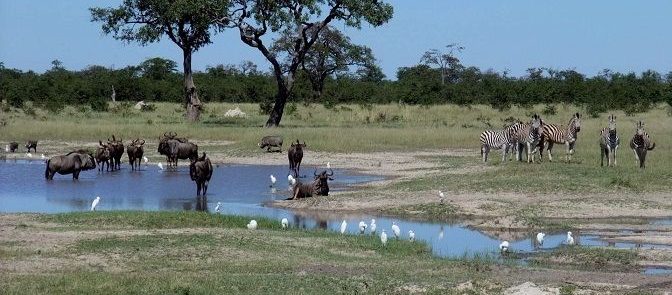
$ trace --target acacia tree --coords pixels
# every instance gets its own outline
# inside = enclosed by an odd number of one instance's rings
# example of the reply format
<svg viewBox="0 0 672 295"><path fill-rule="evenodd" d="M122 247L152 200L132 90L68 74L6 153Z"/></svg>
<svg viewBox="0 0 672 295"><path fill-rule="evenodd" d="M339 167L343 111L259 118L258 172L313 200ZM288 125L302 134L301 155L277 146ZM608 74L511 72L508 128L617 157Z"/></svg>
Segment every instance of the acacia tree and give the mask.
<svg viewBox="0 0 672 295"><path fill-rule="evenodd" d="M358 45L352 43L349 38L336 29L331 26L325 26L317 36L318 38L310 50L306 54L301 64L301 68L307 75L309 79L316 98L320 98L323 92L325 79L337 73L347 72L351 66L366 67L375 66L375 59L370 48ZM273 44L272 52L288 52L287 57L294 56L294 43L291 35L286 32ZM289 65L292 60L286 60L284 65ZM315 27L309 29L308 35L315 29Z"/></svg>
<svg viewBox="0 0 672 295"><path fill-rule="evenodd" d="M224 0L125 0L118 8L90 8L93 22L102 22L102 31L106 34L113 34L114 38L128 43L137 42L143 46L161 40L165 35L183 51L184 88L184 104L186 109L187 117L190 121L198 121L202 105L197 93L193 80L192 67L192 54L207 44L211 43L211 35L224 28L212 22L212 18L221 18L227 14L228 1Z"/></svg>
<svg viewBox="0 0 672 295"><path fill-rule="evenodd" d="M243 43L260 51L263 56L271 63L277 86L277 92L273 108L265 125L267 127L277 127L281 121L285 105L292 92L296 74L310 49L318 39L320 33L331 21L339 21L348 26L357 28L361 27L362 22L366 22L374 26L380 26L389 20L393 13L393 7L381 0L232 0L229 16L216 21L221 25L238 29ZM268 44L264 40L271 32L280 33L289 37L292 43L291 51L277 52L272 51L273 41ZM283 65L280 60L288 61Z"/></svg>
<svg viewBox="0 0 672 295"><path fill-rule="evenodd" d="M457 72L464 67L460 64L460 60L455 55L456 52L460 52L465 48L457 44L450 44L445 47L448 49L445 53L436 49L431 49L425 52L421 58L421 63L431 66L433 65L438 66L441 74L441 85L445 85L447 77L452 79L457 76Z"/></svg>

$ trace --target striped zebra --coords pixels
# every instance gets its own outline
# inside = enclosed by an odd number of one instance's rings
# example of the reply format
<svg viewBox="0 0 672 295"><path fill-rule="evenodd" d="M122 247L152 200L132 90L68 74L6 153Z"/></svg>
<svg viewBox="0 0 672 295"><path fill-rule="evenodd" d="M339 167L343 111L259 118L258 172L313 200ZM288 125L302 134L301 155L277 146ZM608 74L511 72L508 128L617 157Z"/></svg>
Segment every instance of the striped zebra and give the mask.
<svg viewBox="0 0 672 295"><path fill-rule="evenodd" d="M544 125L540 117L535 113L529 123L521 124L514 134L514 138L516 154L516 158L518 161L522 161L522 154L523 150L527 150L527 162L529 163L534 162L534 154L536 151L538 145L542 138L543 127Z"/></svg>
<svg viewBox="0 0 672 295"><path fill-rule="evenodd" d="M545 145L548 152L549 161L552 161L552 148L555 143L561 144L565 144L567 148L566 153L566 161L570 162L574 151L578 133L581 127L580 114L576 113L572 117L566 127L553 124L545 124L543 127L543 139L540 143L539 147L540 159L543 159L543 151Z"/></svg>
<svg viewBox="0 0 672 295"><path fill-rule="evenodd" d="M655 142L652 142L649 135L644 130L644 125L642 121L639 121L636 125L636 132L630 142L630 146L633 151L635 155L636 159L639 163L640 168L645 168L645 162L647 151L653 150L655 147Z"/></svg>
<svg viewBox="0 0 672 295"><path fill-rule="evenodd" d="M507 154L513 146L512 136L520 126L518 122L507 127L503 130L487 130L481 133L480 137L481 147L481 154L483 162L487 162L488 156L491 149L495 149L497 150L502 149L502 162L504 162Z"/></svg>
<svg viewBox="0 0 672 295"><path fill-rule="evenodd" d="M601 162L601 166L603 166L604 159L605 155L608 161L608 166L616 166L616 154L618 147L620 143L620 139L617 134L615 117L613 114L609 116L609 122L608 127L602 129L600 135L600 140Z"/></svg>

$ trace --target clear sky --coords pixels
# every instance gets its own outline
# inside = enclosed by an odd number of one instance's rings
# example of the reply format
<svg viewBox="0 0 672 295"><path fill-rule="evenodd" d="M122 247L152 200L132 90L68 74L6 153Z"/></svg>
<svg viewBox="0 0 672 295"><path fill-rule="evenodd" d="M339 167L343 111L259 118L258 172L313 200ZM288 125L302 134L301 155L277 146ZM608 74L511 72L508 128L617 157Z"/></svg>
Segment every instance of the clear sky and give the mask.
<svg viewBox="0 0 672 295"><path fill-rule="evenodd" d="M460 55L464 65L499 71L508 70L514 76L523 75L528 67L572 68L591 77L606 68L621 72L641 72L650 68L664 74L672 70L672 0L627 1L622 0L570 0L556 1L534 0L489 1L479 0L386 0L394 5L395 13L393 19L386 25L376 28L366 25L360 30L340 27L357 43L371 47L388 78L394 79L397 68L417 64L423 52L432 48L441 48L447 44L458 43L466 48ZM53 0L31 1L0 0L0 60L8 67L41 72L51 67L50 62L55 59L61 60L66 68L76 70L92 65L121 67L138 64L147 58L159 56L172 59L181 64L181 54L178 48L168 40L144 47L133 44L125 44L101 33L100 24L90 22L89 6L115 6L122 1ZM252 60L263 70L269 67L259 52L242 44L234 30L214 37L214 43L202 49L193 56L194 70L204 70L207 65L226 64L238 64L244 60Z"/></svg>

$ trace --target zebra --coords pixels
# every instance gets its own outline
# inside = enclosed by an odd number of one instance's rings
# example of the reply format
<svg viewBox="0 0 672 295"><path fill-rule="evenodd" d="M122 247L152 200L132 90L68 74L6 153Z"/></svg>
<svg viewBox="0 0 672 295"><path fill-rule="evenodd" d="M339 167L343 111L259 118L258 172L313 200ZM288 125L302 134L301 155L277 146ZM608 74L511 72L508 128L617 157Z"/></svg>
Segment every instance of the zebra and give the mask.
<svg viewBox="0 0 672 295"><path fill-rule="evenodd" d="M566 161L570 162L574 151L578 133L581 128L580 114L577 112L572 117L566 127L553 124L545 124L543 127L543 140L540 141L539 147L540 159L543 159L543 153L544 145L547 146L549 161L552 161L552 148L555 143L561 144L565 144L567 148L566 155Z"/></svg>
<svg viewBox="0 0 672 295"><path fill-rule="evenodd" d="M514 134L514 138L516 154L516 158L518 161L522 161L522 154L524 148L527 152L527 162L529 163L534 162L534 154L536 151L538 145L542 138L543 122L537 114L534 114L530 123L519 124L519 127Z"/></svg>
<svg viewBox="0 0 672 295"><path fill-rule="evenodd" d="M642 121L639 121L636 125L636 132L630 142L630 146L633 151L635 155L636 159L639 163L640 168L645 168L645 160L647 152L655 148L655 142L652 142L649 135L644 130L644 125Z"/></svg>
<svg viewBox="0 0 672 295"><path fill-rule="evenodd" d="M608 162L608 166L616 166L616 154L618 147L620 143L620 139L617 134L615 117L613 114L609 116L609 122L608 127L602 129L600 135L600 140L601 162L601 166L603 166L604 158L606 154ZM613 163L611 162L613 157Z"/></svg>
<svg viewBox="0 0 672 295"><path fill-rule="evenodd" d="M481 147L481 155L484 163L487 162L488 154L491 149L502 149L502 162L504 162L507 154L513 146L513 135L520 126L520 123L516 123L507 127L503 130L487 130L481 133L480 137Z"/></svg>

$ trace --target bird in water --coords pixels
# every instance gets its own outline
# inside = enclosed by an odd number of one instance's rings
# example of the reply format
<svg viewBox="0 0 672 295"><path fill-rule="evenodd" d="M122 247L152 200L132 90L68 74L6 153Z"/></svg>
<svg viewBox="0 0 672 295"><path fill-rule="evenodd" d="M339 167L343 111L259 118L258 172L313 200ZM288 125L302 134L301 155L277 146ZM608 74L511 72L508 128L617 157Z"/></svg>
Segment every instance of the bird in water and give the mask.
<svg viewBox="0 0 672 295"><path fill-rule="evenodd" d="M364 234L365 231L367 227L367 225L364 221L360 221L359 226L359 230L360 234Z"/></svg>
<svg viewBox="0 0 672 295"><path fill-rule="evenodd" d="M221 208L221 202L217 202L215 209L215 212L219 213L221 209L220 206Z"/></svg>
<svg viewBox="0 0 672 295"><path fill-rule="evenodd" d="M143 159L144 163L148 163L148 158L145 156L143 156Z"/></svg>
<svg viewBox="0 0 672 295"><path fill-rule="evenodd" d="M393 222L392 229L393 233L397 239L399 238L400 234L400 229L398 225L395 223L397 222Z"/></svg>
<svg viewBox="0 0 672 295"><path fill-rule="evenodd" d="M506 253L508 252L510 248L509 243L508 241L503 241L499 246L500 252L502 253Z"/></svg>
<svg viewBox="0 0 672 295"><path fill-rule="evenodd" d="M340 227L340 233L343 234L344 234L347 228L347 224L346 220L343 220Z"/></svg>
<svg viewBox="0 0 672 295"><path fill-rule="evenodd" d="M100 200L100 196L97 196L92 202L91 207L91 211L95 211L97 205L99 204Z"/></svg>
<svg viewBox="0 0 672 295"><path fill-rule="evenodd" d="M160 170L163 170L164 169L162 163L158 163L157 165Z"/></svg>
<svg viewBox="0 0 672 295"><path fill-rule="evenodd" d="M544 238L546 234L542 232L539 232L536 236L536 238L538 245L543 246Z"/></svg>
<svg viewBox="0 0 672 295"><path fill-rule="evenodd" d="M328 161L326 167L329 169L331 169L330 161L329 163Z"/></svg>
<svg viewBox="0 0 672 295"><path fill-rule="evenodd" d="M271 187L274 186L277 180L275 176L271 174L270 177L271 185L270 185Z"/></svg>
<svg viewBox="0 0 672 295"><path fill-rule="evenodd" d="M575 242L571 231L568 231L567 233L566 244L569 245L575 245Z"/></svg>

